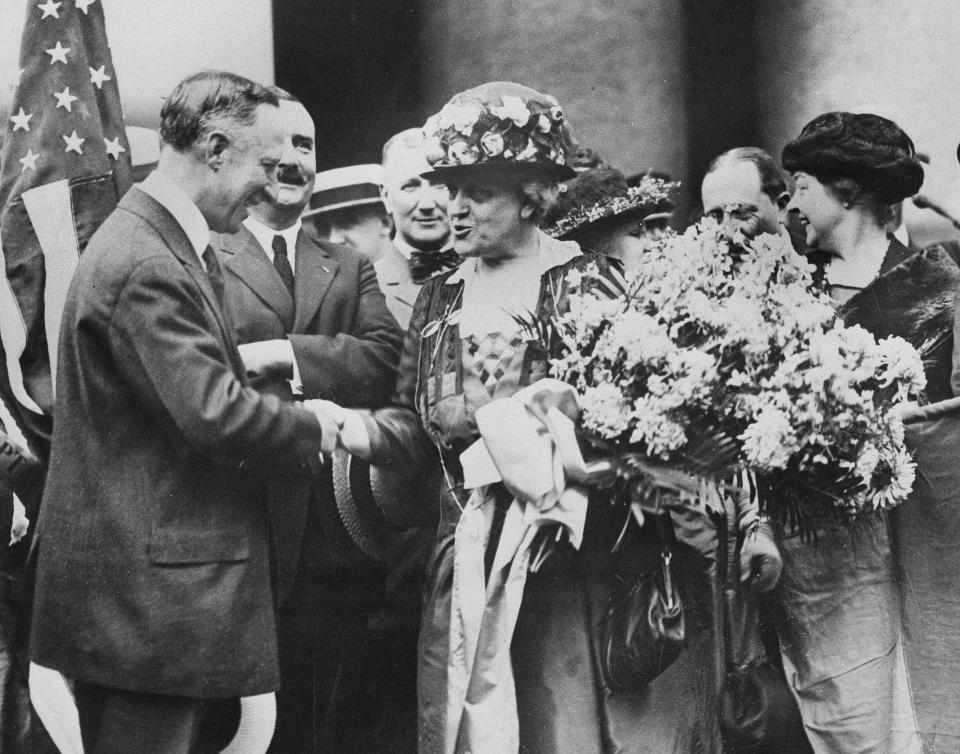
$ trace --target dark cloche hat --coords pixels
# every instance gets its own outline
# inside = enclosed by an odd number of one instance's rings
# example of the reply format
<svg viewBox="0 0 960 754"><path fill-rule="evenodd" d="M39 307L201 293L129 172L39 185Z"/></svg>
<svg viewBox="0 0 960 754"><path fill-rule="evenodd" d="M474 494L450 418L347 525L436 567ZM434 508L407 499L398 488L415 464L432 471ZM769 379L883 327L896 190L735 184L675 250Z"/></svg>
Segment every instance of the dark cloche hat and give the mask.
<svg viewBox="0 0 960 754"><path fill-rule="evenodd" d="M848 177L875 191L884 203L893 204L918 192L923 182L924 172L912 141L898 125L890 120L874 114L859 114L839 111L822 114L804 126L799 136L785 146L782 156L783 168L790 172L805 172L818 177Z"/></svg>
<svg viewBox="0 0 960 754"><path fill-rule="evenodd" d="M572 140L563 110L555 98L519 84L508 82L490 82L457 94L436 114L430 117L423 128L426 144L426 156L434 170L423 175L428 178L441 181L488 170L551 177L560 181L576 174L567 164L573 153Z"/></svg>
<svg viewBox="0 0 960 754"><path fill-rule="evenodd" d="M643 176L637 186L629 186L623 174L617 170L608 168L584 171L562 185L560 193L554 203L549 207L542 223L543 231L557 239L565 239L574 233L614 218L629 218L644 219L652 214L669 212L675 207L670 198L670 190L678 185L652 176Z"/></svg>

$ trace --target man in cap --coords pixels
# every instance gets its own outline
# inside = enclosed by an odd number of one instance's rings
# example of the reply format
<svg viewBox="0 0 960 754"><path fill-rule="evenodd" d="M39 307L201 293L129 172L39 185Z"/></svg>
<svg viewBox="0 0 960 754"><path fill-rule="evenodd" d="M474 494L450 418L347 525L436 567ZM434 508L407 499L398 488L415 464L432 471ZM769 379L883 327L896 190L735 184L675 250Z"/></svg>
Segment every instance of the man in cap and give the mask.
<svg viewBox="0 0 960 754"><path fill-rule="evenodd" d="M383 177L381 166L375 164L362 164L328 170L317 174L309 205L302 218L312 225L317 236L332 243L345 245L375 264L390 248L391 225L389 216L381 196Z"/></svg>
<svg viewBox="0 0 960 754"><path fill-rule="evenodd" d="M239 233L213 238L225 271L227 306L247 373L256 388L291 402L301 397L320 398L368 408L385 404L393 389L402 333L387 309L370 261L343 246L316 240L303 230L301 216L315 192L315 127L307 109L290 94L276 88L285 135L277 169L264 198L253 206ZM355 677L364 665L365 609L383 599L384 567L359 549L339 517L330 464L314 458L282 477L267 479L264 488L272 532L272 550L277 600L281 687L278 697L277 729L272 746L274 751L340 751L351 747L364 726L365 707Z"/></svg>
<svg viewBox="0 0 960 754"><path fill-rule="evenodd" d="M407 326L420 286L431 277L458 264L460 260L451 249L452 239L446 210L448 197L445 187L432 184L420 176L431 169L427 161L422 131L416 128L400 132L389 139L383 147L383 200L392 217L395 230L392 246L376 262L377 275L391 311L403 328Z"/></svg>

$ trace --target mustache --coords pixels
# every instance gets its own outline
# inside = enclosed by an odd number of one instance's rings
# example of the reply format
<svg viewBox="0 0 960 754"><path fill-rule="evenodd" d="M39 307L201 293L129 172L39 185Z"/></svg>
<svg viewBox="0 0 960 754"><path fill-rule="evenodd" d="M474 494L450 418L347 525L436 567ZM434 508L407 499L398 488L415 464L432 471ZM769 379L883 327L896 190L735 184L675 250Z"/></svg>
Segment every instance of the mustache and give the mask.
<svg viewBox="0 0 960 754"><path fill-rule="evenodd" d="M307 183L307 179L298 167L280 167L277 172L277 178L278 182L291 185L302 186Z"/></svg>

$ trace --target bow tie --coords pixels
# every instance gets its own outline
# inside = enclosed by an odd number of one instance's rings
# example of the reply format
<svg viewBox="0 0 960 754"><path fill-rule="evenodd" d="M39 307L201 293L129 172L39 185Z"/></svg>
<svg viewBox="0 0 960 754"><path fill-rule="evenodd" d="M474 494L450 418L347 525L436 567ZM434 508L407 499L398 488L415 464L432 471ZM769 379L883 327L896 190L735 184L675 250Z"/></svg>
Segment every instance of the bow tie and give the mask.
<svg viewBox="0 0 960 754"><path fill-rule="evenodd" d="M448 249L443 251L429 252L412 251L409 263L409 268L413 281L418 284L422 284L435 275L456 267L460 264L461 258L453 251Z"/></svg>

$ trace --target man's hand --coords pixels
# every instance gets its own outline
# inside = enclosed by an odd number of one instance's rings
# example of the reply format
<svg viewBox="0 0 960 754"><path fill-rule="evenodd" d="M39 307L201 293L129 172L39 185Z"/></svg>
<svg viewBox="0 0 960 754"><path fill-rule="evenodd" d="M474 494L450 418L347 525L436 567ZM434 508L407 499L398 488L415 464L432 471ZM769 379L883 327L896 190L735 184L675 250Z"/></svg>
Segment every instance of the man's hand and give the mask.
<svg viewBox="0 0 960 754"><path fill-rule="evenodd" d="M330 401L316 399L304 402L320 405L336 419L339 429L339 446L349 453L365 461L370 459L371 454L370 439L364 422L360 413L340 406Z"/></svg>
<svg viewBox="0 0 960 754"><path fill-rule="evenodd" d="M748 585L755 591L763 593L771 591L779 581L783 565L771 525L762 519L753 530L748 533L741 549L740 556L741 583Z"/></svg>
<svg viewBox="0 0 960 754"><path fill-rule="evenodd" d="M320 424L322 432L321 445L321 453L325 456L331 455L337 446L341 426L340 413L344 411L338 406L328 401L314 399L303 401L300 405L314 415ZM331 410L331 407L337 411Z"/></svg>
<svg viewBox="0 0 960 754"><path fill-rule="evenodd" d="M247 375L253 377L271 375L276 375L288 378L293 376L294 355L292 344L286 339L269 340L242 344L237 347L243 361Z"/></svg>

